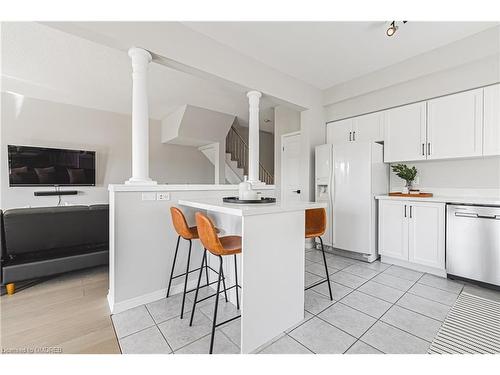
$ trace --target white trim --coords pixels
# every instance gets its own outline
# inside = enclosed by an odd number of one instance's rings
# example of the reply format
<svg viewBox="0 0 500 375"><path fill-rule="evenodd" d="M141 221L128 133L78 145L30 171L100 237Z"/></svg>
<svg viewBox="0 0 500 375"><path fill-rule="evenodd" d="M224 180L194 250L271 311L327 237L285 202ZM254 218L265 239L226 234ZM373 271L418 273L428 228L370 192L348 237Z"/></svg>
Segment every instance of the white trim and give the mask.
<svg viewBox="0 0 500 375"><path fill-rule="evenodd" d="M108 293L107 298L111 314L117 314L124 311L143 305L165 298L167 290L168 289L165 288L146 294L123 301L115 303L110 293ZM183 283L171 286L171 291L170 296L184 292L183 291L184 287ZM197 280L192 280L188 282L187 287L188 290L192 289L196 287Z"/></svg>
<svg viewBox="0 0 500 375"><path fill-rule="evenodd" d="M127 192L134 192L157 191L231 191L238 190L238 185L220 184L197 184L173 185L165 184L151 185L147 186L147 185L140 186L120 184L110 184L107 189L111 192L118 192L122 191ZM271 190L275 189L275 185L264 185L258 189L267 190Z"/></svg>

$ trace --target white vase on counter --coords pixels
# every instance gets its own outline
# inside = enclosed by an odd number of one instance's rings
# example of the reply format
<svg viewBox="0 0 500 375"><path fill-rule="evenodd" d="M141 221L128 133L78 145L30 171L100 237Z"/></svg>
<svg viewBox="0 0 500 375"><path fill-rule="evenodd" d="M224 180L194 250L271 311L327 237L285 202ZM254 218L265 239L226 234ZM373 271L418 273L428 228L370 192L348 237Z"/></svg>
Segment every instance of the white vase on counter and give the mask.
<svg viewBox="0 0 500 375"><path fill-rule="evenodd" d="M243 180L239 185L239 197L237 197L241 200L254 200L258 199L258 197L257 192L252 189L252 185L248 180L247 176L245 174L244 178L244 182Z"/></svg>

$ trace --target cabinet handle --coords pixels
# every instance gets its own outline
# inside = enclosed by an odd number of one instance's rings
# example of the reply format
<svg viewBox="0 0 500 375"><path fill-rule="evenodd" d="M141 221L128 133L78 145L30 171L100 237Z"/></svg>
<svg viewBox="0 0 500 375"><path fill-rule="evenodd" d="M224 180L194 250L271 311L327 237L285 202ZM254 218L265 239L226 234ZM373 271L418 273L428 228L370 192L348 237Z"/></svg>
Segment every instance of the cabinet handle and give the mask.
<svg viewBox="0 0 500 375"><path fill-rule="evenodd" d="M351 141L352 133L353 132L349 132L349 141Z"/></svg>
<svg viewBox="0 0 500 375"><path fill-rule="evenodd" d="M353 141L355 141L355 131L353 131Z"/></svg>
<svg viewBox="0 0 500 375"><path fill-rule="evenodd" d="M431 143L429 142L427 146L428 146L427 149L427 155L431 155Z"/></svg>
<svg viewBox="0 0 500 375"><path fill-rule="evenodd" d="M425 145L426 144L422 143L422 156L425 156Z"/></svg>
<svg viewBox="0 0 500 375"><path fill-rule="evenodd" d="M407 215L407 205L404 205L404 216L406 219Z"/></svg>
<svg viewBox="0 0 500 375"><path fill-rule="evenodd" d="M409 211L410 209L409 213L410 213L409 217L412 218L412 206L409 206Z"/></svg>

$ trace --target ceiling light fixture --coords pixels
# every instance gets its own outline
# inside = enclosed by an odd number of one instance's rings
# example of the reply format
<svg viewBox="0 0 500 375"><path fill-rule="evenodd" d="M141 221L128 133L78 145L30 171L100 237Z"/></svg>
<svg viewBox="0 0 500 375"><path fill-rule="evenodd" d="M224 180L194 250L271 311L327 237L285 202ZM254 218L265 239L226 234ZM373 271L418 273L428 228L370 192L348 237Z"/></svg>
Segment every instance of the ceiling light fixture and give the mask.
<svg viewBox="0 0 500 375"><path fill-rule="evenodd" d="M399 28L399 26L397 26L396 21L392 21L390 24L390 25L386 31L386 34L388 37L392 37L396 32ZM405 24L408 22L406 21L402 21L403 24Z"/></svg>

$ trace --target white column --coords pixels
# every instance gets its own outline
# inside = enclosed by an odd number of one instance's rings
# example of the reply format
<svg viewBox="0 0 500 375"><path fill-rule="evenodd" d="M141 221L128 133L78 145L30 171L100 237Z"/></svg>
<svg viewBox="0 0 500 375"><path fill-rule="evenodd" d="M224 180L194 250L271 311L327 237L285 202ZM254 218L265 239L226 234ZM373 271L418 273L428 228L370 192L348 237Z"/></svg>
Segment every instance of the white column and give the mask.
<svg viewBox="0 0 500 375"><path fill-rule="evenodd" d="M257 91L251 91L247 93L247 95L249 102L249 134L248 138L249 154L249 165L248 170L249 176L248 178L250 183L256 184L260 183L259 178L259 101L262 95Z"/></svg>
<svg viewBox="0 0 500 375"><path fill-rule="evenodd" d="M130 184L150 185L157 183L149 178L149 116L147 86L148 65L152 61L152 57L150 53L143 49L133 47L129 49L128 54L132 61L132 67L133 71L132 75L133 81L132 108L132 177L125 183Z"/></svg>

